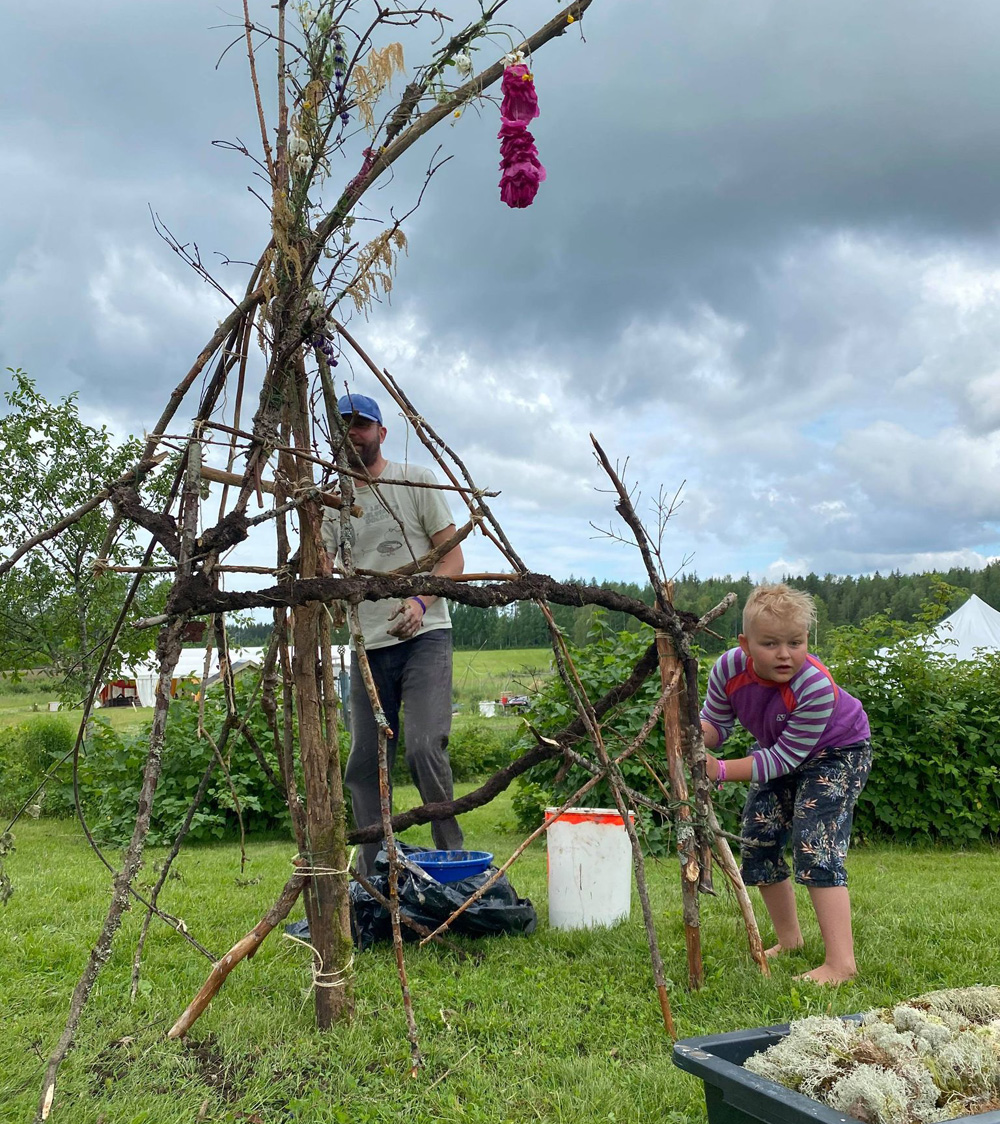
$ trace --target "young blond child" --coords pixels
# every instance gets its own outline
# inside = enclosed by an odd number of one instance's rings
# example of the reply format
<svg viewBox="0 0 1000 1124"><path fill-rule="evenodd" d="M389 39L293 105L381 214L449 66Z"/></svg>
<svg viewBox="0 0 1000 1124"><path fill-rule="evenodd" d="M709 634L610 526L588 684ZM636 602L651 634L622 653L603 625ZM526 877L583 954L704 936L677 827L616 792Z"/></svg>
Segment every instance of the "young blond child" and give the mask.
<svg viewBox="0 0 1000 1124"><path fill-rule="evenodd" d="M861 703L836 685L829 671L808 650L808 635L816 616L812 597L784 584L761 584L751 592L744 610L739 646L721 655L712 670L700 719L707 749L722 745L738 720L758 741L747 758L721 760L708 753L708 775L720 785L727 781L751 781L742 819L742 874L745 884L759 886L778 941L767 953L771 956L802 946L803 940L784 851L791 837L795 880L808 888L825 946L825 961L802 977L822 984L840 984L857 974L845 864L855 804L872 766L869 723Z"/></svg>

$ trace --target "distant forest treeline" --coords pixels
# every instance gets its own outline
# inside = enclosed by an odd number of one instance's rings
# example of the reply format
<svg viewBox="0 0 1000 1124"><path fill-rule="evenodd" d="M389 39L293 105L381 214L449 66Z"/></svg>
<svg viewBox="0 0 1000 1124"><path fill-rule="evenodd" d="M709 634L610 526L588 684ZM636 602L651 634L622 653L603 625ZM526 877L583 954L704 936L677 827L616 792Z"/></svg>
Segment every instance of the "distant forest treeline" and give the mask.
<svg viewBox="0 0 1000 1124"><path fill-rule="evenodd" d="M942 580L962 591L948 608L953 611L973 592L993 607L1000 609L1000 563L993 563L980 570L954 568L946 572L919 574L891 573L857 577L820 576L786 577L786 582L815 596L818 613L818 634L812 646L821 647L827 630L842 625L854 625L878 613L886 613L890 618L910 622L918 616L922 602L930 598L934 580ZM451 603L455 647L462 649L489 649L545 647L550 641L544 619L534 603L518 603L505 608L483 609ZM675 583L674 601L677 607L701 615L718 603L729 590L737 592L738 604L715 622L713 628L726 642L704 635L700 643L708 653L717 652L736 640L744 601L755 583L748 576L700 579L696 574L683 574ZM575 608L551 605L553 616L566 635L578 645L585 641L596 608ZM582 584L600 585L652 605L654 595L649 585L569 578ZM270 624L231 628L232 643L261 645L269 634ZM608 611L605 616L610 628L636 630L639 623L624 614Z"/></svg>

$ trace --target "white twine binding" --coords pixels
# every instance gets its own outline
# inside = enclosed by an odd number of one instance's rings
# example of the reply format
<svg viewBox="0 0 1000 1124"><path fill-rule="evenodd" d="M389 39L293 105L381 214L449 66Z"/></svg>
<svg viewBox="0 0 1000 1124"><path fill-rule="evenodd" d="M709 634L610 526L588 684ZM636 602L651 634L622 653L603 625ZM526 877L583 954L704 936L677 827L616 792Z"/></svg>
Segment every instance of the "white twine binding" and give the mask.
<svg viewBox="0 0 1000 1124"><path fill-rule="evenodd" d="M308 949L319 963L318 969L314 962L311 966L313 988L337 988L346 986L353 974L354 955L353 950L347 964L341 969L325 972L321 954L313 945L291 934L284 932L283 937Z"/></svg>
<svg viewBox="0 0 1000 1124"><path fill-rule="evenodd" d="M296 873L309 877L334 876L340 876L349 875L353 864L357 848L353 847L349 853L346 868L340 869L322 866L315 866L301 865L298 861L304 857L300 854L296 854L291 860Z"/></svg>
<svg viewBox="0 0 1000 1124"><path fill-rule="evenodd" d="M353 975L354 954L353 949L349 960L342 969L336 969L329 972L324 971L323 958L314 945L284 931L283 937L308 949L318 962L318 968L315 962L311 965L312 979L311 988L334 988L345 987ZM343 869L318 866L303 866L296 863L301 856L297 854L291 860L297 873L310 877L325 876L339 876L348 875L353 864L357 848L353 847L348 857L348 866Z"/></svg>

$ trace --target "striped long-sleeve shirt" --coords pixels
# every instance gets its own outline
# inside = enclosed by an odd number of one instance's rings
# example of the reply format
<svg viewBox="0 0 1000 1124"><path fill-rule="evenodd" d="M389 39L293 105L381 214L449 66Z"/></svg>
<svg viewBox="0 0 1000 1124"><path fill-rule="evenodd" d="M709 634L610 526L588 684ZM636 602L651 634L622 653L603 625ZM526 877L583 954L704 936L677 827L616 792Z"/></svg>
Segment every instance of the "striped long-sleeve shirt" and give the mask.
<svg viewBox="0 0 1000 1124"><path fill-rule="evenodd" d="M701 717L718 731L720 744L725 741L737 720L754 736L758 743L751 752L753 782L762 783L788 773L826 747L851 745L870 737L868 720L861 703L836 685L829 671L810 653L800 670L789 682L782 684L763 679L754 671L752 658L736 647L723 654L712 669Z"/></svg>

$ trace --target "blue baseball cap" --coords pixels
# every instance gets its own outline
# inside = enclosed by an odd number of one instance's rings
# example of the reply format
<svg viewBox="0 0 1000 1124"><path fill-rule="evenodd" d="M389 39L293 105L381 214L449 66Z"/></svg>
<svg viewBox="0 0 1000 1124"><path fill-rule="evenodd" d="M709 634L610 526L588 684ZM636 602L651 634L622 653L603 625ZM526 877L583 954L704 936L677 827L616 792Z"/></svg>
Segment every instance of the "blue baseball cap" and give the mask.
<svg viewBox="0 0 1000 1124"><path fill-rule="evenodd" d="M343 417L349 418L356 413L359 417L376 422L380 427L383 423L381 411L377 402L372 398L364 395L348 393L338 399L338 410Z"/></svg>

